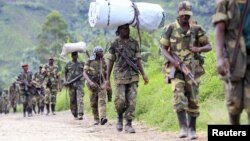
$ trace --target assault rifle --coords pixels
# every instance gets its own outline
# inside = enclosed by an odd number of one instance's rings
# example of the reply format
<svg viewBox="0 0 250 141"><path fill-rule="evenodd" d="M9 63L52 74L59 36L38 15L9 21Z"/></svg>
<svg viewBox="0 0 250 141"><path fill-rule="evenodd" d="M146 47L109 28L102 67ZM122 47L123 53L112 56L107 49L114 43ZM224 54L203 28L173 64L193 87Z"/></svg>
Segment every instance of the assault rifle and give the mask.
<svg viewBox="0 0 250 141"><path fill-rule="evenodd" d="M126 67L128 64L136 73L140 73L136 64L132 61L125 55L120 51L121 50L116 48L115 50L117 51L119 55L120 55L124 58L126 63L123 64L121 68L122 69Z"/></svg>
<svg viewBox="0 0 250 141"><path fill-rule="evenodd" d="M71 80L64 83L65 86L67 86L71 84L76 81L82 77L83 77L83 73L81 73L81 74L77 76Z"/></svg>
<svg viewBox="0 0 250 141"><path fill-rule="evenodd" d="M195 79L193 74L189 68L182 62L181 61L181 60L176 54L172 53L172 58L173 56L174 60L176 60L180 62L181 62L180 65L180 71L182 72L192 80L195 85L199 85L198 84ZM170 75L169 77L170 79L174 78L174 76L176 69L173 65L170 71Z"/></svg>

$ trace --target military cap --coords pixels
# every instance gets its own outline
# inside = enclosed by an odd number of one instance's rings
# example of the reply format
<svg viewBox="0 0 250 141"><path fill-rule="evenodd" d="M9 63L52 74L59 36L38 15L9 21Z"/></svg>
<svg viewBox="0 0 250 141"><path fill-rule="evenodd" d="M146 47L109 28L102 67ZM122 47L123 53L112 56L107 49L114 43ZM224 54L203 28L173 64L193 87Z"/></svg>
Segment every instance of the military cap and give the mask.
<svg viewBox="0 0 250 141"><path fill-rule="evenodd" d="M188 1L183 1L179 3L178 10L178 14L181 15L188 15L192 16L192 7L190 2Z"/></svg>
<svg viewBox="0 0 250 141"><path fill-rule="evenodd" d="M28 67L28 64L22 64L22 67Z"/></svg>
<svg viewBox="0 0 250 141"><path fill-rule="evenodd" d="M53 60L55 59L51 56L47 59L49 60Z"/></svg>

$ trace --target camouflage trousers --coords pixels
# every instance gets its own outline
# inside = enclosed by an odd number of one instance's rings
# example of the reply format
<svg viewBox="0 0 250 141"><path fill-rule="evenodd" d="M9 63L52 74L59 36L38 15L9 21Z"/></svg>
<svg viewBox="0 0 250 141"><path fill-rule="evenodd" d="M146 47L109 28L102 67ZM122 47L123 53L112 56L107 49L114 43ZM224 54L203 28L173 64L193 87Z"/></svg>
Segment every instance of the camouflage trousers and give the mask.
<svg viewBox="0 0 250 141"><path fill-rule="evenodd" d="M55 106L56 102L57 90L57 88L46 88L45 91L45 95L44 100L45 98L45 104L54 104Z"/></svg>
<svg viewBox="0 0 250 141"><path fill-rule="evenodd" d="M13 109L14 108L17 106L18 101L18 97L16 96L10 99L10 105Z"/></svg>
<svg viewBox="0 0 250 141"><path fill-rule="evenodd" d="M21 94L21 97L22 95L21 99L23 106L23 110L25 110L30 113L33 111L31 111L32 107L32 95L30 93L26 93L26 95L23 91Z"/></svg>
<svg viewBox="0 0 250 141"><path fill-rule="evenodd" d="M116 88L115 105L117 113L118 114L123 114L125 111L125 115L124 115L126 119L130 120L134 118L134 114L136 105L136 98L137 94L138 82L131 82L133 83L125 84L116 84Z"/></svg>
<svg viewBox="0 0 250 141"><path fill-rule="evenodd" d="M244 108L249 115L250 113L250 56L248 56L247 61L248 62L245 75L244 78L243 78L238 81L231 81L231 87L228 82L224 82L225 89L225 93L226 103L228 110L229 113L234 115L236 114L240 114Z"/></svg>
<svg viewBox="0 0 250 141"><path fill-rule="evenodd" d="M81 116L84 114L84 109L83 96L84 98L83 86L81 85L76 87L71 86L73 87L69 87L70 104L71 113L73 114L73 116L77 117L78 115Z"/></svg>
<svg viewBox="0 0 250 141"><path fill-rule="evenodd" d="M44 96L42 95L36 95L32 97L32 105L38 105L41 106L39 107L44 106L45 102L44 101Z"/></svg>
<svg viewBox="0 0 250 141"><path fill-rule="evenodd" d="M7 114L9 111L9 101L6 99L2 97L0 97L0 114L3 113Z"/></svg>
<svg viewBox="0 0 250 141"><path fill-rule="evenodd" d="M99 121L99 119L104 118L106 118L106 91L107 90L100 88L96 90L90 89L89 88L90 92L90 102L92 110L93 116L94 116L94 120Z"/></svg>
<svg viewBox="0 0 250 141"><path fill-rule="evenodd" d="M199 114L199 107L198 103L199 99L199 86L193 85L191 80L185 81L183 77L183 79L179 78L175 78L171 80L172 89L174 96L174 110L177 112L184 110L188 112L193 116L197 117ZM198 78L196 81L198 82Z"/></svg>

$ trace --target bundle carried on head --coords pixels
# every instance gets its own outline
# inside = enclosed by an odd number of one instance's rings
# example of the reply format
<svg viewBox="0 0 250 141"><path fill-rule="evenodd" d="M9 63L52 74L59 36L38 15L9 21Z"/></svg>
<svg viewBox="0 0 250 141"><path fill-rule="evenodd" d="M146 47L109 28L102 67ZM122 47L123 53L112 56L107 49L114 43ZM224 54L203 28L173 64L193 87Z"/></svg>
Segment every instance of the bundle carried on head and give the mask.
<svg viewBox="0 0 250 141"><path fill-rule="evenodd" d="M91 27L106 28L116 28L120 25L122 25L128 23L132 25L132 26L136 26L139 22L139 25L140 29L149 32L151 32L163 26L165 21L165 13L163 9L160 5L156 4L139 2L134 3L129 0L96 0L96 2L92 2L91 1L88 15L89 19L89 23Z"/></svg>
<svg viewBox="0 0 250 141"><path fill-rule="evenodd" d="M64 44L61 54L61 56L64 56L68 54L68 53L77 52L86 52L87 49L86 44L86 43L81 41L81 42L72 43L68 43Z"/></svg>

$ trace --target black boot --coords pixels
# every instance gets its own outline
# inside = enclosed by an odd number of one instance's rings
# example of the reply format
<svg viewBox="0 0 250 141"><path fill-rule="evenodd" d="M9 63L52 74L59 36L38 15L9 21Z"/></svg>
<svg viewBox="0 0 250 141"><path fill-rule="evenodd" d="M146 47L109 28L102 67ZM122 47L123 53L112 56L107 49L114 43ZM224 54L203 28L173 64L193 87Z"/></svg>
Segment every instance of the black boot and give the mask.
<svg viewBox="0 0 250 141"><path fill-rule="evenodd" d="M52 114L55 115L56 115L55 112L55 104L51 104Z"/></svg>
<svg viewBox="0 0 250 141"><path fill-rule="evenodd" d="M40 104L38 104L38 113L39 115L41 111Z"/></svg>
<svg viewBox="0 0 250 141"><path fill-rule="evenodd" d="M40 107L41 111L42 116L44 112L44 106L42 106Z"/></svg>
<svg viewBox="0 0 250 141"><path fill-rule="evenodd" d="M197 139L196 130L196 121L197 117L195 116L191 116L189 113L188 118L189 122L188 126L189 126L188 130L189 138L192 139L190 140Z"/></svg>
<svg viewBox="0 0 250 141"><path fill-rule="evenodd" d="M232 115L234 114L229 114L230 124L233 125L240 125L240 114Z"/></svg>
<svg viewBox="0 0 250 141"><path fill-rule="evenodd" d="M23 116L26 117L26 106L23 105Z"/></svg>
<svg viewBox="0 0 250 141"><path fill-rule="evenodd" d="M132 126L132 119L128 120L129 119L126 120L125 131L128 133L135 133L135 131L133 127Z"/></svg>
<svg viewBox="0 0 250 141"><path fill-rule="evenodd" d="M182 110L184 111L177 112L178 122L179 120L179 125L180 129L179 138L183 138L187 137L188 133L187 128L187 124L186 111Z"/></svg>
<svg viewBox="0 0 250 141"><path fill-rule="evenodd" d="M50 107L49 104L46 104L46 109L47 111L46 115L49 115L50 111Z"/></svg>
<svg viewBox="0 0 250 141"><path fill-rule="evenodd" d="M123 130L123 114L118 114L117 121L117 123L116 128L118 132L119 130L119 132Z"/></svg>
<svg viewBox="0 0 250 141"><path fill-rule="evenodd" d="M13 110L14 113L16 113L16 107L14 107Z"/></svg>

